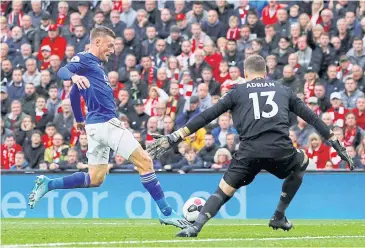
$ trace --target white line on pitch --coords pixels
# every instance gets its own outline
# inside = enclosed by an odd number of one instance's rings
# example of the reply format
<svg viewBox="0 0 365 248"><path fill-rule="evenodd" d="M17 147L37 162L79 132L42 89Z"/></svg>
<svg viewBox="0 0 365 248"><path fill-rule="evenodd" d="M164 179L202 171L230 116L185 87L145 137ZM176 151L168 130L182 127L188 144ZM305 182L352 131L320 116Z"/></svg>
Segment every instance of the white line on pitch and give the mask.
<svg viewBox="0 0 365 248"><path fill-rule="evenodd" d="M133 244L143 244L166 243L193 243L216 242L253 241L268 241L291 240L305 240L328 239L344 239L348 238L355 239L360 239L365 238L365 235L357 236L313 236L291 237L280 237L272 238L274 237L264 238L224 238L202 239L186 239L164 240L141 240L121 241L99 242L79 242L57 243L30 244L21 244L7 245L1 246L4 248L27 247L47 247L64 246L87 245L98 245Z"/></svg>

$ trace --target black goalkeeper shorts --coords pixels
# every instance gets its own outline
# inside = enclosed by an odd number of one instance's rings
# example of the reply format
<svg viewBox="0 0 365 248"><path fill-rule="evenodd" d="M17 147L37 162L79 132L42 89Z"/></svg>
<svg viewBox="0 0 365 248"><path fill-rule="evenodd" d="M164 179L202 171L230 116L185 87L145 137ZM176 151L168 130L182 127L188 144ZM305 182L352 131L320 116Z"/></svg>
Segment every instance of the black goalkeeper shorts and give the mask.
<svg viewBox="0 0 365 248"><path fill-rule="evenodd" d="M226 183L236 189L249 184L253 181L255 177L261 170L265 170L274 175L280 179L287 178L291 173L293 171L303 164L305 156L304 152L301 150L294 149L290 155L284 157L278 158L245 158L240 160L232 159L231 163L227 171L223 177Z"/></svg>

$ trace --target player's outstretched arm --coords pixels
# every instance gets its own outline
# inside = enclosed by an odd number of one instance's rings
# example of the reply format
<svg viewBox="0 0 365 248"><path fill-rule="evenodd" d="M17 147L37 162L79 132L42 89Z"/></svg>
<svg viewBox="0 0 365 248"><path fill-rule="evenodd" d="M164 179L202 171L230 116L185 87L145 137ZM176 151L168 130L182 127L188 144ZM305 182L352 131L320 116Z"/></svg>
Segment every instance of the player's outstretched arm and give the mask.
<svg viewBox="0 0 365 248"><path fill-rule="evenodd" d="M73 85L69 95L72 109L74 114L75 119L77 123L83 123L84 121L84 119L82 113L80 99L81 95L76 85Z"/></svg>
<svg viewBox="0 0 365 248"><path fill-rule="evenodd" d="M328 126L310 109L306 106L304 102L292 93L290 100L290 110L315 128L320 134L323 137L330 142L331 146L335 149L342 160L346 161L349 165L350 170L354 170L354 164L352 159L347 153L345 147L343 147Z"/></svg>
<svg viewBox="0 0 365 248"><path fill-rule="evenodd" d="M82 76L80 76L72 72L73 71L77 72L77 68L75 66L71 66L70 63L68 67L67 66L60 68L60 69L57 74L61 79L66 80L72 80L72 82L76 84L79 89L86 89L90 87L90 83L88 79L86 77ZM71 70L68 68L72 68Z"/></svg>
<svg viewBox="0 0 365 248"><path fill-rule="evenodd" d="M196 116L188 123L183 127L171 134L164 136L158 136L154 143L149 146L147 150L151 157L158 159L162 155L174 145L178 143L186 137L194 133L211 122L222 114L226 112L232 108L234 104L234 97L235 89L233 89L220 99L217 103L200 114Z"/></svg>

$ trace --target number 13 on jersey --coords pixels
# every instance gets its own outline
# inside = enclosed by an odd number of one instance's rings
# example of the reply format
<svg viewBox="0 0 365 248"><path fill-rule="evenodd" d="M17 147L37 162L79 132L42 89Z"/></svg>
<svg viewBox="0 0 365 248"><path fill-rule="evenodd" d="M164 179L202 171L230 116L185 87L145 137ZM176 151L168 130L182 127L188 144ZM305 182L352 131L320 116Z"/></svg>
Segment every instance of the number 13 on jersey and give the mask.
<svg viewBox="0 0 365 248"><path fill-rule="evenodd" d="M260 119L262 115L263 118L270 118L275 116L278 112L278 106L273 100L275 93L275 91L268 91L266 92L262 92L260 93L260 97L265 97L266 95L267 99L265 105L270 105L272 108L273 109L269 112L262 111L262 113L260 113L260 109L258 92L251 93L249 94L249 98L252 99L253 103L254 115L255 119Z"/></svg>

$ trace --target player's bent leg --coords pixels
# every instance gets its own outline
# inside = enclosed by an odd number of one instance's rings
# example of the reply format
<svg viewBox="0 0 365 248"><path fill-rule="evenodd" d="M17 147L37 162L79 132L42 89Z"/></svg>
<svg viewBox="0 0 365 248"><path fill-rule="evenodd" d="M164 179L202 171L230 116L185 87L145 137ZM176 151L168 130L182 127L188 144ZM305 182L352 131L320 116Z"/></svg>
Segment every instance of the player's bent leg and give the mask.
<svg viewBox="0 0 365 248"><path fill-rule="evenodd" d="M209 197L209 198L200 212L198 217L196 221L194 222L193 226L186 228L176 234L177 237L196 237L206 223L217 214L220 209L233 195L237 189L230 185L222 178L220 182L219 186L215 193Z"/></svg>
<svg viewBox="0 0 365 248"><path fill-rule="evenodd" d="M284 181L282 187L282 191L279 203L275 212L268 225L274 229L282 229L288 231L293 227L293 224L286 219L285 212L301 185L304 177L305 171L309 163L309 160L306 154L302 152L303 156L302 162L295 167L292 172Z"/></svg>

